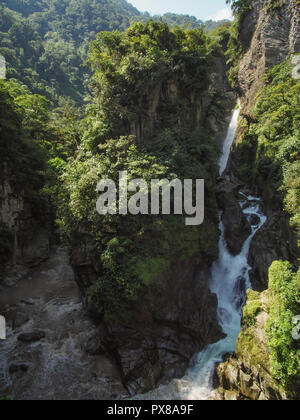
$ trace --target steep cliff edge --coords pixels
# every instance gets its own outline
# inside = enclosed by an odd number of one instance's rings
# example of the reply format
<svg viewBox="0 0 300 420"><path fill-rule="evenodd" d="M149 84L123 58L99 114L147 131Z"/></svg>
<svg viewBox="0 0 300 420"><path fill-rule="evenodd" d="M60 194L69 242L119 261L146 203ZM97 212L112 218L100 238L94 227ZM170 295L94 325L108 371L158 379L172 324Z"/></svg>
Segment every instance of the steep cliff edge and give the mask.
<svg viewBox="0 0 300 420"><path fill-rule="evenodd" d="M0 152L1 156L0 169L0 282L6 277L8 282L14 282L27 268L38 264L49 256L50 240L49 226L51 222L47 214L48 210L46 197L40 192L46 183L47 173L46 159L40 146L30 131L25 129L23 124L26 119L20 107L15 100L15 97L24 93L17 83L6 84L0 80ZM35 114L30 108L30 113Z"/></svg>
<svg viewBox="0 0 300 420"><path fill-rule="evenodd" d="M80 155L70 165L65 184L68 208L64 208L61 224L66 228L71 250L71 263L86 306L102 327L100 336L95 337L96 347L92 351L112 354L122 371L124 384L132 394L148 391L166 380L183 376L193 355L208 345L224 337L217 319L217 298L209 289L210 268L218 253L219 222L215 191L215 179L217 175L216 159L219 141L227 127L227 117L234 105L234 95L227 82L224 55L219 45L210 43L202 30L184 32L180 30L172 31L165 24L150 22L144 25L136 24L123 34L100 34L92 46L92 61L96 71L94 77L95 97ZM96 211L95 186L100 179L112 179L118 185L119 170L127 170L129 180L141 178L150 184L152 179L205 179L206 206L205 223L200 226L188 227L181 215L152 215L148 214L106 215L99 216Z"/></svg>
<svg viewBox="0 0 300 420"><path fill-rule="evenodd" d="M252 191L263 199L265 213L268 218L267 223L255 237L250 250L250 263L254 268L251 279L256 290L263 290L267 288L269 267L274 260L283 259L296 263L299 256L296 233L289 225L289 215L283 211L283 197L280 179L284 177L283 170L283 165L279 162L281 153L275 144L281 138L291 136L297 131L297 124L290 123L290 133L282 128L280 133L280 124L284 124L284 114L279 111L277 119L273 118L273 125L277 136L270 137L267 126L267 117L264 128L260 122L262 111L257 109L258 100L266 99L265 115L272 110L276 112L276 105L270 100L270 111L268 111L268 95L272 94L265 90L272 79L266 80L266 75L271 69L300 52L300 4L295 0L289 0L271 8L269 1L252 1L252 7L241 19L239 38L243 53L239 63L236 85L241 97L241 116L236 141L233 147L228 170L248 186ZM264 138L271 142L270 138L274 138L274 152L267 151L272 147L264 143ZM273 83L275 92L276 86L282 82L279 77ZM259 252L260 248L264 248L264 253ZM281 92L288 89L282 86ZM284 104L279 101L278 108Z"/></svg>
<svg viewBox="0 0 300 420"><path fill-rule="evenodd" d="M264 86L264 77L267 70L291 57L292 55L300 52L300 32L299 28L300 12L300 6L298 0L288 0L280 3L284 5L270 9L270 0L252 0L252 9L243 16L240 27L239 40L242 46L243 56L239 64L238 77L237 83L242 101L242 114L244 118L251 115L256 101L258 91Z"/></svg>
<svg viewBox="0 0 300 420"><path fill-rule="evenodd" d="M260 400L277 400L288 399L286 392L280 388L274 379L271 373L270 362L270 353L268 347L268 340L265 332L268 316L269 296L269 292L267 291L260 294L252 291L248 291L247 296L247 303L244 308L243 314L242 331L239 336L236 349L236 355L229 358L225 363L218 365L218 373L222 389L221 394L225 400L239 399Z"/></svg>
<svg viewBox="0 0 300 420"><path fill-rule="evenodd" d="M300 52L300 3L292 0L282 2L276 6L268 1L254 1L251 9L244 13L241 19L239 39L243 52L239 65L236 84L241 96L241 118L227 173L232 177L245 185L263 199L263 209L268 218L267 222L256 235L250 247L249 264L253 267L251 278L253 288L263 293L248 292L241 333L238 340L235 354L217 368L222 388L222 399L249 399L253 400L288 399L297 398L299 385L293 384L287 392L284 375L278 374L278 369L282 369L293 361L293 356L288 354L291 348L295 351L295 366L289 370L299 373L299 344L292 340L292 318L300 311L296 300L300 289L294 288L294 301L289 310L278 300L278 313L270 321L271 291L268 282L270 265L276 260L284 260L292 263L288 276L281 286L283 290L288 290L298 264L299 252L297 245L298 215L297 188L299 154L297 117L298 113L299 83L292 78L291 57ZM271 352L276 338L278 347L281 342L282 349ZM284 273L285 263L278 263ZM284 358L280 353L284 347L286 352ZM270 322L274 325L270 333Z"/></svg>
<svg viewBox="0 0 300 420"><path fill-rule="evenodd" d="M101 334L97 333L93 342L98 344L91 350L95 354L112 354L123 375L123 382L131 394L149 391L164 382L184 375L192 357L207 345L219 341L224 335L216 317L218 301L215 295L210 292L209 285L212 263L216 257L217 235L213 234L218 223L216 218L215 227L211 221L207 221L210 227L202 229L201 240L191 257L181 254L172 259L170 267L166 272L153 277L151 264L144 269L148 277L152 276L151 283L138 292L138 297L132 303L128 314L116 322L107 316L104 305L92 302L89 291L96 285L103 271L99 258L95 252L95 240L92 236L89 228L83 224L72 238L71 263L75 273L75 279L81 291L86 307L101 326ZM220 133L224 134L227 121L223 120L217 110L213 113L211 100L204 93L202 97L184 99L190 104L191 112L181 115L183 125L189 123L194 128L205 121L210 110L213 136L216 143L219 141ZM171 96L166 95L164 85L159 86L158 98L153 99L152 113L145 113L143 122L138 124L139 129L132 127L133 133L137 135L140 143L153 129L154 125L150 122L158 120L154 117L161 102L174 100L173 93L179 90L174 83ZM163 267L164 261L162 258L159 262L158 273ZM175 245L176 237L169 239ZM230 106L226 111L229 118ZM178 100L180 93L174 97ZM203 246L208 252L203 251ZM203 241L207 241L205 247ZM199 104L198 109L195 103Z"/></svg>
<svg viewBox="0 0 300 420"><path fill-rule="evenodd" d="M294 273L289 263L275 261L269 269L269 289L261 293L248 290L247 303L243 309L242 329L237 342L235 355L228 358L226 362L217 367L221 385L221 395L226 399L275 400L298 400L300 396L299 357L300 349L298 316L293 316L299 309L299 277L300 271Z"/></svg>
<svg viewBox="0 0 300 420"><path fill-rule="evenodd" d="M25 273L28 268L35 266L48 258L50 253L50 239L51 235L48 226L42 223L36 219L29 204L24 196L13 190L8 179L5 179L2 185L0 185L0 223L2 227L2 240L6 242L5 247L6 251L2 253L3 260L1 266L1 274L3 279L9 283L13 282Z"/></svg>

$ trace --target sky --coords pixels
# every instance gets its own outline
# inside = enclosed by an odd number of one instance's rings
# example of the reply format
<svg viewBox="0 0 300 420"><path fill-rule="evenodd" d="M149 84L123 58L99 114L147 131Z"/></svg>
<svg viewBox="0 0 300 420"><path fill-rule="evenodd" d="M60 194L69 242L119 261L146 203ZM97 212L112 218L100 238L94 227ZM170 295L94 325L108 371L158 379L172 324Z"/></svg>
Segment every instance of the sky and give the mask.
<svg viewBox="0 0 300 420"><path fill-rule="evenodd" d="M180 14L186 14L195 16L199 19L204 20L214 19L212 20L231 19L231 11L225 0L127 0L142 12L147 11L151 14L163 14L169 12Z"/></svg>

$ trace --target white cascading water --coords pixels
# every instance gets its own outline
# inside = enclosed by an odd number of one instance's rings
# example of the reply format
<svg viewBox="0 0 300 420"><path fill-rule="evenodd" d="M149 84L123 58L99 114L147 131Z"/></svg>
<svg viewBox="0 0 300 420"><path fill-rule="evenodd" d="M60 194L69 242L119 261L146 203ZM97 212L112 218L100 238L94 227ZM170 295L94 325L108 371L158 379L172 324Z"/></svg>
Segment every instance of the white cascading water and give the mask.
<svg viewBox="0 0 300 420"><path fill-rule="evenodd" d="M230 153L231 147L233 143L238 123L240 110L240 104L238 103L239 106L236 108L233 114L227 133L227 135L224 141L223 146L222 153L219 162L219 174L222 175L226 169Z"/></svg>
<svg viewBox="0 0 300 420"><path fill-rule="evenodd" d="M251 268L248 263L248 256L251 242L257 231L263 226L267 219L260 209L260 199L240 192L239 204L251 225L251 233L245 242L239 255L232 256L228 250L224 236L224 226L220 216L220 225L221 235L219 243L219 257L213 266L210 287L211 291L218 296L218 321L227 337L214 344L207 346L196 358L193 366L182 380L174 380L170 384L161 386L157 389L135 399L162 399L171 400L175 399L190 400L201 400L214 399L215 393L213 386L213 380L216 364L222 362L224 355L235 352L237 339L241 329L242 308L245 302L246 289L251 288L249 273ZM220 175L223 175L228 163L231 147L234 141L239 117L239 106L234 112L231 120L226 138L224 142L222 154L219 161Z"/></svg>
<svg viewBox="0 0 300 420"><path fill-rule="evenodd" d="M246 194L240 193L241 197L239 201L241 207L251 225L251 233L245 242L239 255L233 256L229 253L224 236L224 226L220 215L220 225L221 235L219 243L219 259L214 264L212 268L212 277L210 287L211 291L217 295L218 299L218 321L223 330L226 335L226 338L214 344L210 345L198 355L195 365L190 371L188 375L192 380L194 385L192 387L188 396L189 399L201 399L208 395L212 390L212 382L214 371L216 364L222 361L224 355L235 351L237 339L241 329L241 324L242 310L245 300L245 291L251 287L249 276L249 272L251 268L248 264L248 256L251 242L255 234L266 223L266 218L260 210L259 199ZM223 151L219 161L220 175L222 175L226 169L238 122L239 114L239 108L234 111L223 147Z"/></svg>

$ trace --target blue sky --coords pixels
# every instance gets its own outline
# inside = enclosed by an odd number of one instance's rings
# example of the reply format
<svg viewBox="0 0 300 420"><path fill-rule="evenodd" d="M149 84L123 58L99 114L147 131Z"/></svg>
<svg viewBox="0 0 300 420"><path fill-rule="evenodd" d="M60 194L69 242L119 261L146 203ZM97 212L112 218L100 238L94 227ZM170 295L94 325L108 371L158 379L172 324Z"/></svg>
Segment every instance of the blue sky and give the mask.
<svg viewBox="0 0 300 420"><path fill-rule="evenodd" d="M200 19L207 20L211 18L215 20L219 20L225 18L229 19L231 15L230 8L226 4L226 0L127 0L141 11L147 11L152 14L163 14L167 12L171 12L181 14L187 14L195 16Z"/></svg>

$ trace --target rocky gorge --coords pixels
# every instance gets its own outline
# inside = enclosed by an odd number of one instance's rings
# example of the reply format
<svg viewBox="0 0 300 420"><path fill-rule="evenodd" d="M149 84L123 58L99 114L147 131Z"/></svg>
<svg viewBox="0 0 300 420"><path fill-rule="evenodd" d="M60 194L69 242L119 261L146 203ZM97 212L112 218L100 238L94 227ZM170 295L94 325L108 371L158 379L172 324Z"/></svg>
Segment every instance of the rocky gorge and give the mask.
<svg viewBox="0 0 300 420"><path fill-rule="evenodd" d="M255 227L259 226L252 238L247 256L252 291L247 291L247 303L243 310L242 330L237 341L236 354L223 355L224 362L220 363L219 355L209 360L209 369L201 368L201 379L193 374L207 348L227 338L219 319L227 313L220 314L220 298L212 286L213 268L218 256L197 252L184 261L175 258L168 273L155 279L144 295L143 290L122 323L106 317L104 308L91 301L88 291L97 281L103 269L98 262L89 224L83 221L73 235L71 247L64 250L58 242L56 233L35 218L32 209L22 193L16 192L6 176L0 187L0 219L13 233L11 254L3 266L0 290L0 312L7 320L7 340L0 343L0 397L16 399L210 399L233 400L244 399L257 400L288 399L292 397L282 391L272 376L269 364L269 352L265 330L268 317L268 270L274 260L289 260L296 266L299 255L295 230L290 228L288 215L272 202L272 192L262 176L249 183L239 179L237 149L243 140L243 133L254 117L253 109L267 70L300 51L300 9L297 0L290 0L270 14L267 10L268 0L252 0L252 8L243 16L239 39L243 52L239 65L235 89L230 88L226 73L227 68L225 56L216 60L215 88L226 103L226 117L220 114L207 90L184 99L189 105L191 112L183 111L179 125L201 127L205 122L213 133L215 142L223 141L237 96L241 103L239 123L226 170L215 181L215 194L223 230L222 234L231 258L238 258ZM127 130L141 143L153 134L160 118L161 106L181 99L180 82L175 80L166 84L158 84L146 107L142 97L140 106L144 111ZM248 284L245 275L237 284L240 308L245 303ZM247 213L248 206L255 204L256 197L261 197L260 209ZM255 307L255 319L249 322L249 308ZM243 196L248 197L245 203L240 200ZM207 380L203 387L203 374Z"/></svg>

